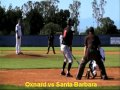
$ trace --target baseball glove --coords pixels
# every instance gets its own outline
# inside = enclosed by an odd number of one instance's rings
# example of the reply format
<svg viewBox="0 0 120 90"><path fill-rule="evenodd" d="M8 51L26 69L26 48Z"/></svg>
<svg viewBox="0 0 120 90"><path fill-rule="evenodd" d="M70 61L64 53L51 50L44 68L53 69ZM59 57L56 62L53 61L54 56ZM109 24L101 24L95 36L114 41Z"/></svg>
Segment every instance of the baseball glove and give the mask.
<svg viewBox="0 0 120 90"><path fill-rule="evenodd" d="M20 39L20 36L16 37L19 39Z"/></svg>

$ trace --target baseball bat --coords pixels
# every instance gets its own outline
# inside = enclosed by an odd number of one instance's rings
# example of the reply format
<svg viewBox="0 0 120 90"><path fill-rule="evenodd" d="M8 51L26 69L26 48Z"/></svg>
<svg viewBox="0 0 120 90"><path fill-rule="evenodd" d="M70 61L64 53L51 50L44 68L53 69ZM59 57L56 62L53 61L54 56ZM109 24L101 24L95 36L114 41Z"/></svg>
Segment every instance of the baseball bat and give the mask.
<svg viewBox="0 0 120 90"><path fill-rule="evenodd" d="M77 61L75 57L72 53L72 56L74 59L78 64L79 66L80 62L78 60Z"/></svg>

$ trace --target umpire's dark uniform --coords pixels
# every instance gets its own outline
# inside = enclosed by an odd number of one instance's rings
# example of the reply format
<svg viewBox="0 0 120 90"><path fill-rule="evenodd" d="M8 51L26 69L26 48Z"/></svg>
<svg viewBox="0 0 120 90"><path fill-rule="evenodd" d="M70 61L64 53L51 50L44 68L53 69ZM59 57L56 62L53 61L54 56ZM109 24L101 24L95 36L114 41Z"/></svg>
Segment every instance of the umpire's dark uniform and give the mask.
<svg viewBox="0 0 120 90"><path fill-rule="evenodd" d="M99 37L94 34L94 29L92 26L89 30L89 34L90 35L86 36L85 40L85 44L86 48L85 55L83 58L83 60L82 60L80 65L79 66L77 75L76 79L79 80L81 79L84 71L84 69L86 65L89 61L90 60L95 60L101 70L102 78L102 79L106 80L104 79L107 79L107 76L105 68L103 62L102 63L101 58L99 50L98 50L100 43Z"/></svg>
<svg viewBox="0 0 120 90"><path fill-rule="evenodd" d="M51 33L50 34L48 37L48 48L47 55L49 52L51 46L53 50L54 55L55 54L54 43L54 35L55 34Z"/></svg>

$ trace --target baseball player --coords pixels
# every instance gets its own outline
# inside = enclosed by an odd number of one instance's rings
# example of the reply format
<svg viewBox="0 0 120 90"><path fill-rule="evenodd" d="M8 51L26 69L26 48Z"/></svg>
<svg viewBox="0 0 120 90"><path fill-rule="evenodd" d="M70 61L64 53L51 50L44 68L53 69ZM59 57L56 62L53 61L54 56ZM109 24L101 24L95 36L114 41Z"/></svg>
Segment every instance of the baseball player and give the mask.
<svg viewBox="0 0 120 90"><path fill-rule="evenodd" d="M52 31L48 37L48 50L46 54L48 54L50 49L50 47L52 47L54 55L55 53L56 55L54 47L54 35Z"/></svg>
<svg viewBox="0 0 120 90"><path fill-rule="evenodd" d="M100 41L98 36L96 36L94 32L94 28L92 27L90 27L89 32L90 33L86 36L85 40L84 55L84 56L79 66L78 71L76 78L78 80L80 80L82 77L84 70L85 67L87 63L91 60L95 60L101 71L102 79L104 80L108 79L104 65L102 61L101 60L101 56L99 50Z"/></svg>
<svg viewBox="0 0 120 90"><path fill-rule="evenodd" d="M59 37L60 41L60 49L61 47L63 38L62 31Z"/></svg>
<svg viewBox="0 0 120 90"><path fill-rule="evenodd" d="M90 75L90 71L91 72L93 80L97 75L97 70L96 72L97 66L96 61L95 60L91 60L89 64L89 66L90 70L89 68L86 74L86 76L89 80ZM101 61L104 62L105 60L105 55L104 50L101 46L99 49L101 57Z"/></svg>
<svg viewBox="0 0 120 90"><path fill-rule="evenodd" d="M71 28L73 24L72 19L69 19L67 23L67 26L64 30L63 34L63 38L61 46L61 50L64 56L63 69L62 67L61 75L66 75L68 77L72 77L72 74L71 76L70 71L72 64L73 61L71 52L69 46L73 45L72 44L73 34L73 30L72 32ZM64 69L65 69L67 62L68 62L67 74L66 74Z"/></svg>
<svg viewBox="0 0 120 90"><path fill-rule="evenodd" d="M21 19L19 19L17 24L16 25L15 29L16 35L16 54L18 55L23 54L21 51L21 39L22 35L21 24Z"/></svg>

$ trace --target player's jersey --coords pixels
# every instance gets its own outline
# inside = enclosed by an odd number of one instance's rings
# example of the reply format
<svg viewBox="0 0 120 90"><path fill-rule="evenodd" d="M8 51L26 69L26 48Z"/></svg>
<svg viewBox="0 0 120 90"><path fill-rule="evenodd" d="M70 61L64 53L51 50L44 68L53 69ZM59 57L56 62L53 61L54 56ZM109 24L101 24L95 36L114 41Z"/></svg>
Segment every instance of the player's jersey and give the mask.
<svg viewBox="0 0 120 90"><path fill-rule="evenodd" d="M22 36L22 34L21 27L18 23L15 28L16 33L17 31L16 35L18 36Z"/></svg>
<svg viewBox="0 0 120 90"><path fill-rule="evenodd" d="M70 46L72 45L73 34L73 30L72 32L71 27L67 26L69 27L67 27L64 29L63 38L62 44Z"/></svg>

